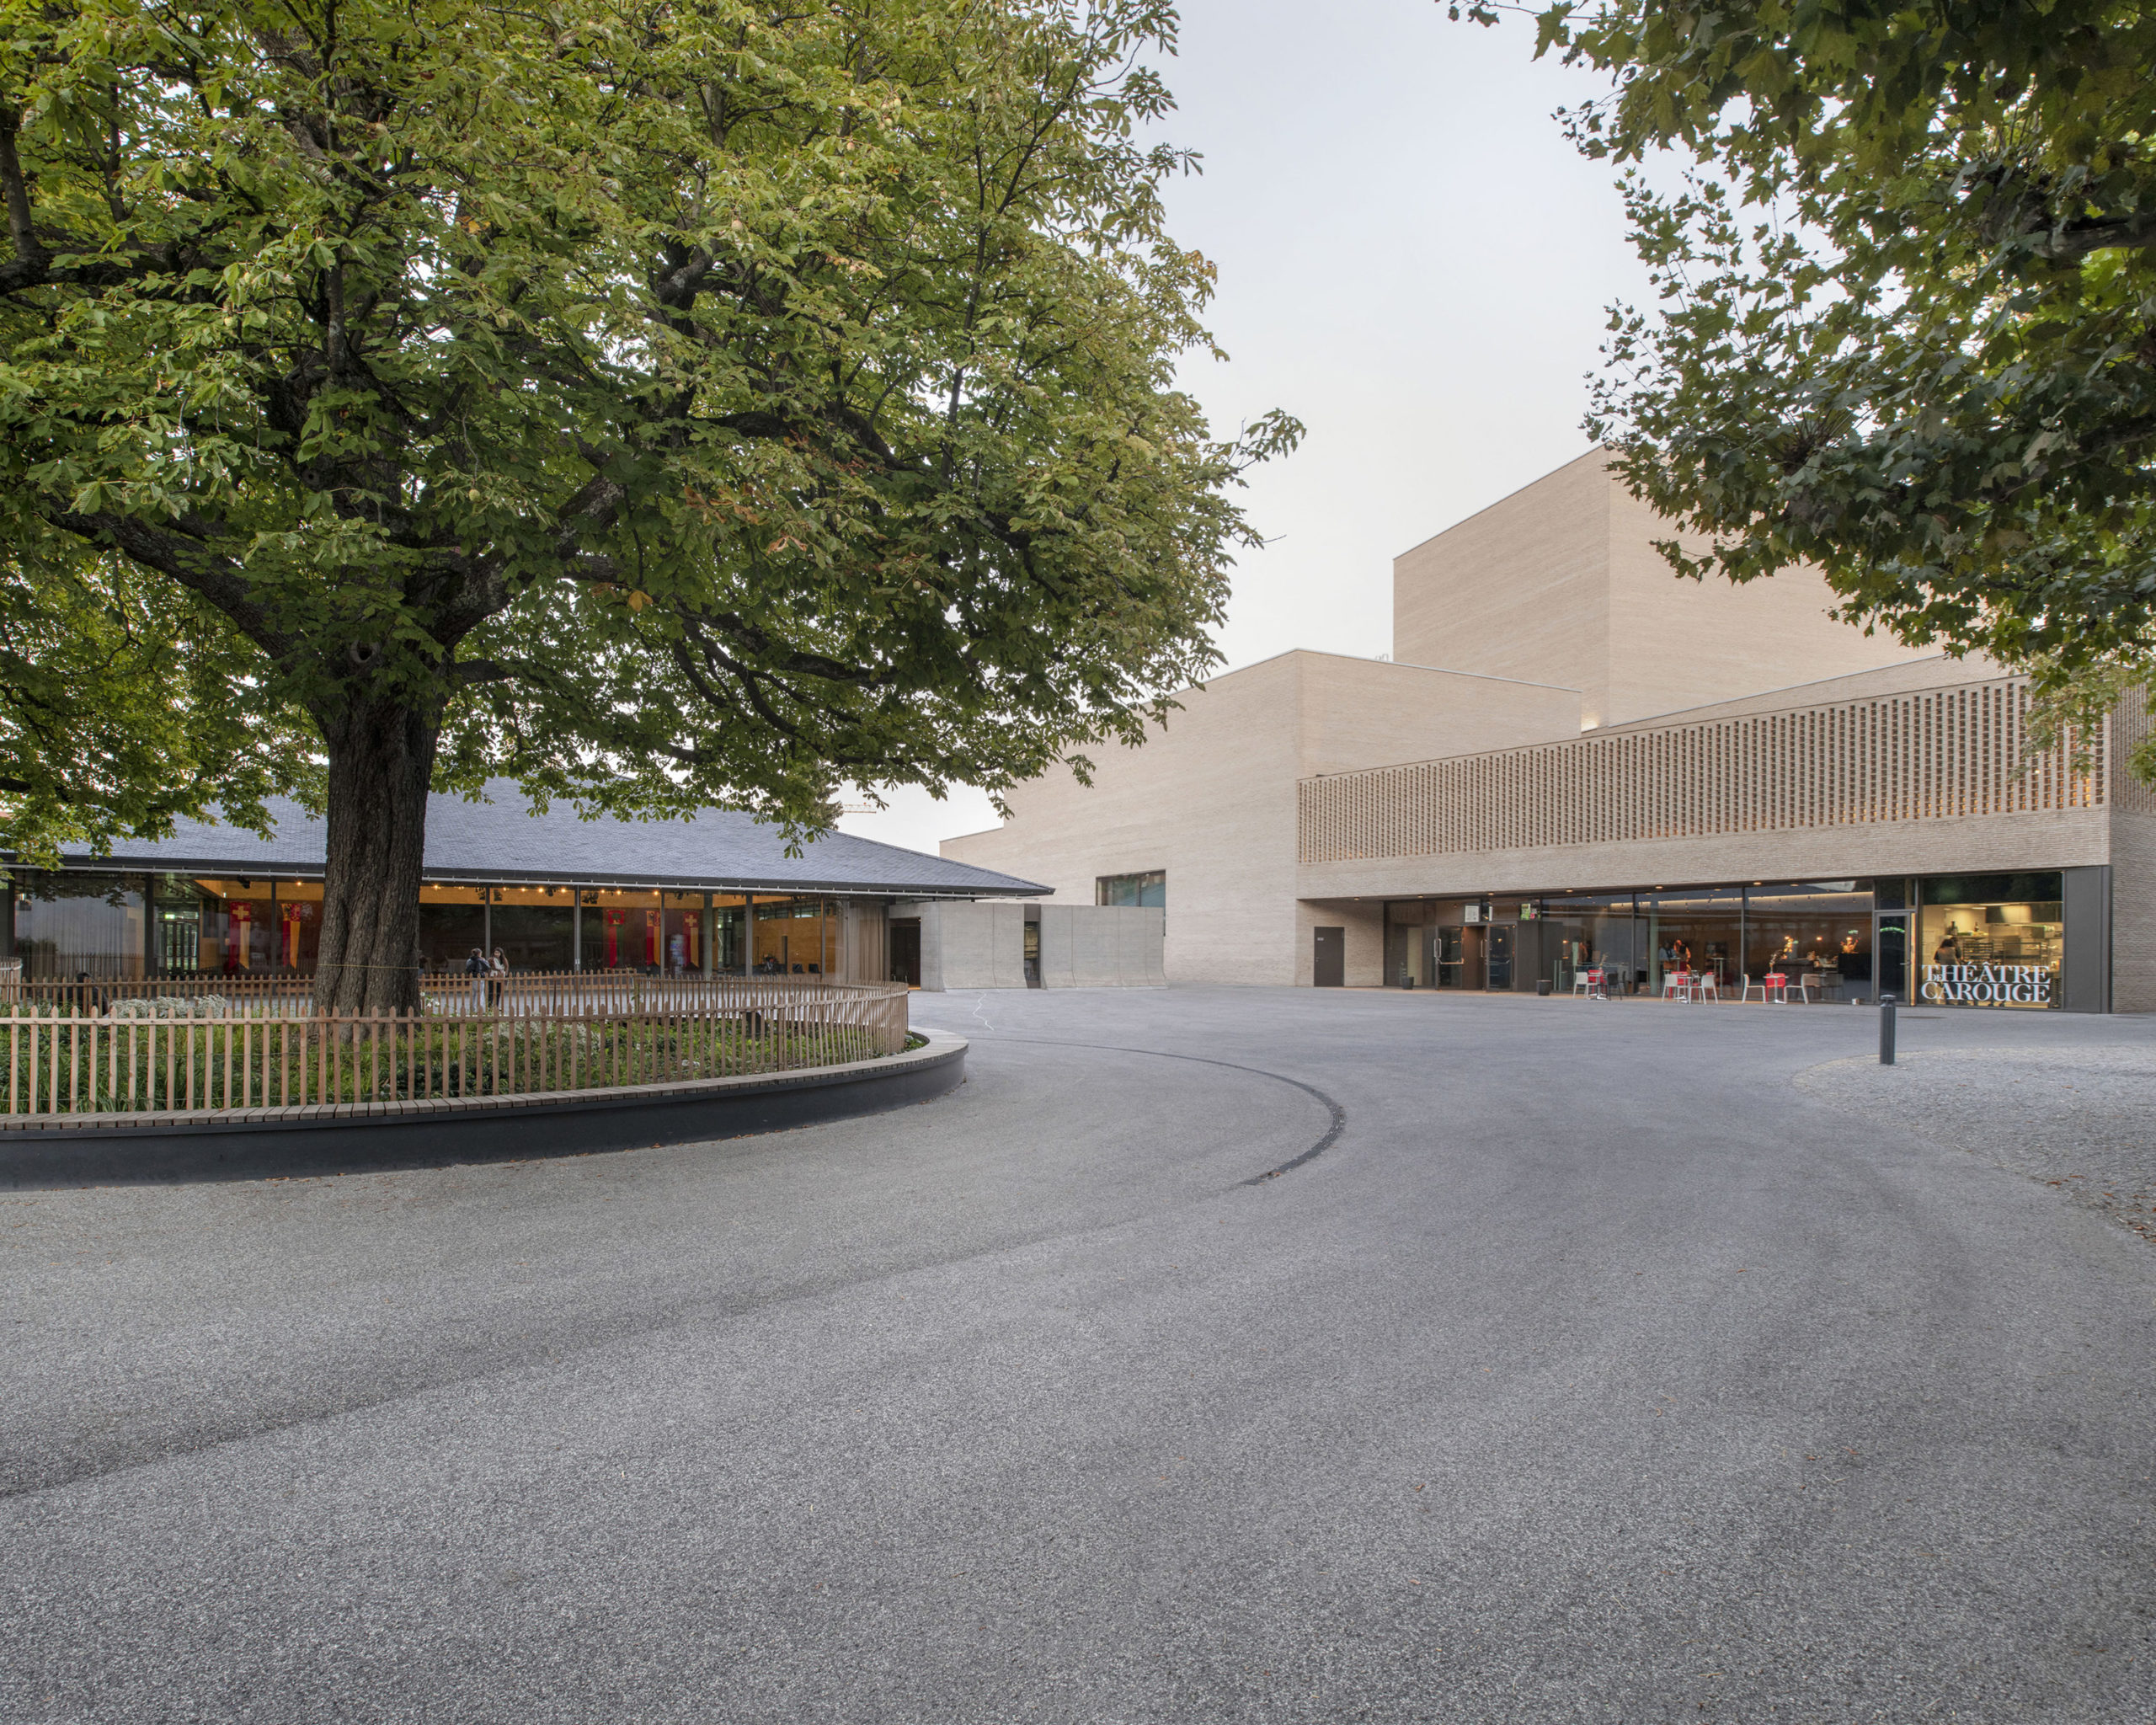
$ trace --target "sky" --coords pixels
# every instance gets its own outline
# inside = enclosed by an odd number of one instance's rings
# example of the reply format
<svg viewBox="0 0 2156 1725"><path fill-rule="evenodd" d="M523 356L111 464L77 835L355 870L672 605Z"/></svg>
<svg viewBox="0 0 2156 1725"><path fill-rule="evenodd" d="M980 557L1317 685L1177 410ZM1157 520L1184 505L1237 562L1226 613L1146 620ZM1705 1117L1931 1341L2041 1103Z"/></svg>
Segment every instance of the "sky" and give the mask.
<svg viewBox="0 0 2156 1725"><path fill-rule="evenodd" d="M1179 55L1159 63L1178 104L1161 135L1203 153L1203 172L1167 190L1171 234L1216 263L1220 282L1208 318L1229 363L1195 357L1181 377L1221 435L1278 406L1308 427L1299 450L1252 473L1240 500L1267 543L1239 554L1220 646L1230 670L1299 647L1369 657L1390 651L1390 558L1587 450L1582 421L1611 302L1647 302L1645 273L1628 246L1611 169L1576 154L1552 113L1601 92L1599 80L1533 57L1533 22L1515 17L1492 29L1448 22L1441 0L1184 0ZM842 830L931 852L940 839L997 824L985 794L958 788L941 804L916 790L888 793L888 810L846 814Z"/></svg>

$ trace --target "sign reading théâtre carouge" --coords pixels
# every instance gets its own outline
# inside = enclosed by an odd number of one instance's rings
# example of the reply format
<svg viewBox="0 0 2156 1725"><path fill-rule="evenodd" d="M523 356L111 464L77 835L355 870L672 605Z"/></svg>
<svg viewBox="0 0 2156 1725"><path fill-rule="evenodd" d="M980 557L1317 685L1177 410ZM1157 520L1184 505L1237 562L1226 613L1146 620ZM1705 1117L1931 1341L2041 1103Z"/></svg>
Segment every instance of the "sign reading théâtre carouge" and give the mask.
<svg viewBox="0 0 2156 1725"><path fill-rule="evenodd" d="M1924 967L1922 997L1931 1003L2050 1006L2053 972L2045 966L1984 964L1935 964Z"/></svg>

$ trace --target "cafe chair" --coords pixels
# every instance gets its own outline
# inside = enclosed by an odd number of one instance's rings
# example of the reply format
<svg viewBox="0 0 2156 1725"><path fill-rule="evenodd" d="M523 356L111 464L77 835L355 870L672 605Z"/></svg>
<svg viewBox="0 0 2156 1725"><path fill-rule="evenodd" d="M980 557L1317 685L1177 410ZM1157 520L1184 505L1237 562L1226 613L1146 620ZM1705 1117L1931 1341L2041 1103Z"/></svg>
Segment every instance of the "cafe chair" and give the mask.
<svg viewBox="0 0 2156 1725"><path fill-rule="evenodd" d="M1673 970L1663 973L1663 998L1665 1001L1673 999L1682 1000L1689 999L1691 979L1690 972Z"/></svg>
<svg viewBox="0 0 2156 1725"><path fill-rule="evenodd" d="M1608 999L1604 973L1600 968L1583 968L1576 970L1573 991L1574 995L1588 998Z"/></svg>
<svg viewBox="0 0 2156 1725"><path fill-rule="evenodd" d="M1695 998L1703 1003L1710 999L1719 1004L1719 979L1717 972L1709 971L1698 974L1694 981Z"/></svg>

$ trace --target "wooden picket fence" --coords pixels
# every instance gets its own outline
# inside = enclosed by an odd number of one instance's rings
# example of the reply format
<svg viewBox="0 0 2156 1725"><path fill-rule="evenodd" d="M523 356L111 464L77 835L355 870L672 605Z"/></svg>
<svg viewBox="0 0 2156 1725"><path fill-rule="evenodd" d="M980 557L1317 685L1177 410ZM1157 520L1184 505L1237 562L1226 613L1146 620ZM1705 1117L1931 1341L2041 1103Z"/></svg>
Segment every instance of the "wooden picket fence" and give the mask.
<svg viewBox="0 0 2156 1725"><path fill-rule="evenodd" d="M578 1011L594 1001L649 1003L696 998L699 991L813 990L844 985L819 976L750 974L662 975L643 970L512 972L499 979L477 979L458 971L419 973L419 992L430 1007L448 1007L476 999L510 1010ZM12 1001L70 1006L78 1012L102 1012L119 1001L209 997L231 1008L311 1012L312 977L301 972L206 972L150 978L24 978L16 960L13 970L0 962L0 1008Z"/></svg>
<svg viewBox="0 0 2156 1725"><path fill-rule="evenodd" d="M257 1110L324 1104L392 1104L459 1097L569 1092L809 1068L899 1053L907 1044L909 992L903 984L804 983L799 979L608 979L584 975L581 993L547 1005L534 995L480 1007L469 984L418 1014L318 1015L281 999L145 995L0 1003L6 1086L0 1125L62 1115Z"/></svg>

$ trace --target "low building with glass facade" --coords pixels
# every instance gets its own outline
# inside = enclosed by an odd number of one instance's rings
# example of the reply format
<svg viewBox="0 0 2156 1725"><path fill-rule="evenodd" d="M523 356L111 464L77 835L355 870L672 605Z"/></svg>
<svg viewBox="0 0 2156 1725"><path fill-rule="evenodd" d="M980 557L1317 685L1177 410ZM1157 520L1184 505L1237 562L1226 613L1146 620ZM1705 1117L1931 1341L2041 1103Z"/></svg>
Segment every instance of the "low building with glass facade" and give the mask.
<svg viewBox="0 0 2156 1725"><path fill-rule="evenodd" d="M1144 748L1096 752L1090 788L1060 772L1017 788L1002 827L944 842L945 857L1046 881L1065 899L1107 898L1141 879L1165 911L1164 972L1170 981L1572 992L1592 971L1612 995L1662 995L1678 975L1721 999L1760 998L1766 977L1785 978L1790 1001L1903 1000L2015 1010L2156 1011L2156 797L2125 769L2149 721L2135 702L2095 737L2031 745L2026 683L1992 665L1913 652L1835 621L1824 581L1801 570L1740 587L1675 580L1652 546L1667 530L1618 487L1593 454L1398 558L1394 569L1395 658L1382 662L1294 651L1189 690Z"/></svg>
<svg viewBox="0 0 2156 1725"><path fill-rule="evenodd" d="M472 949L500 950L514 971L606 971L678 975L761 973L866 981L904 977L920 951L894 937L892 905L1038 898L1039 884L843 834L825 834L789 857L782 832L741 813L710 809L686 821L584 820L563 805L535 815L513 785L499 782L480 804L439 794L430 800L415 964L426 969L456 970ZM30 978L309 975L317 958L323 898L324 825L295 805L276 804L268 840L230 826L185 821L165 841L129 844L109 857L65 856L60 868L8 868L12 913L0 921L0 959L18 959Z"/></svg>

